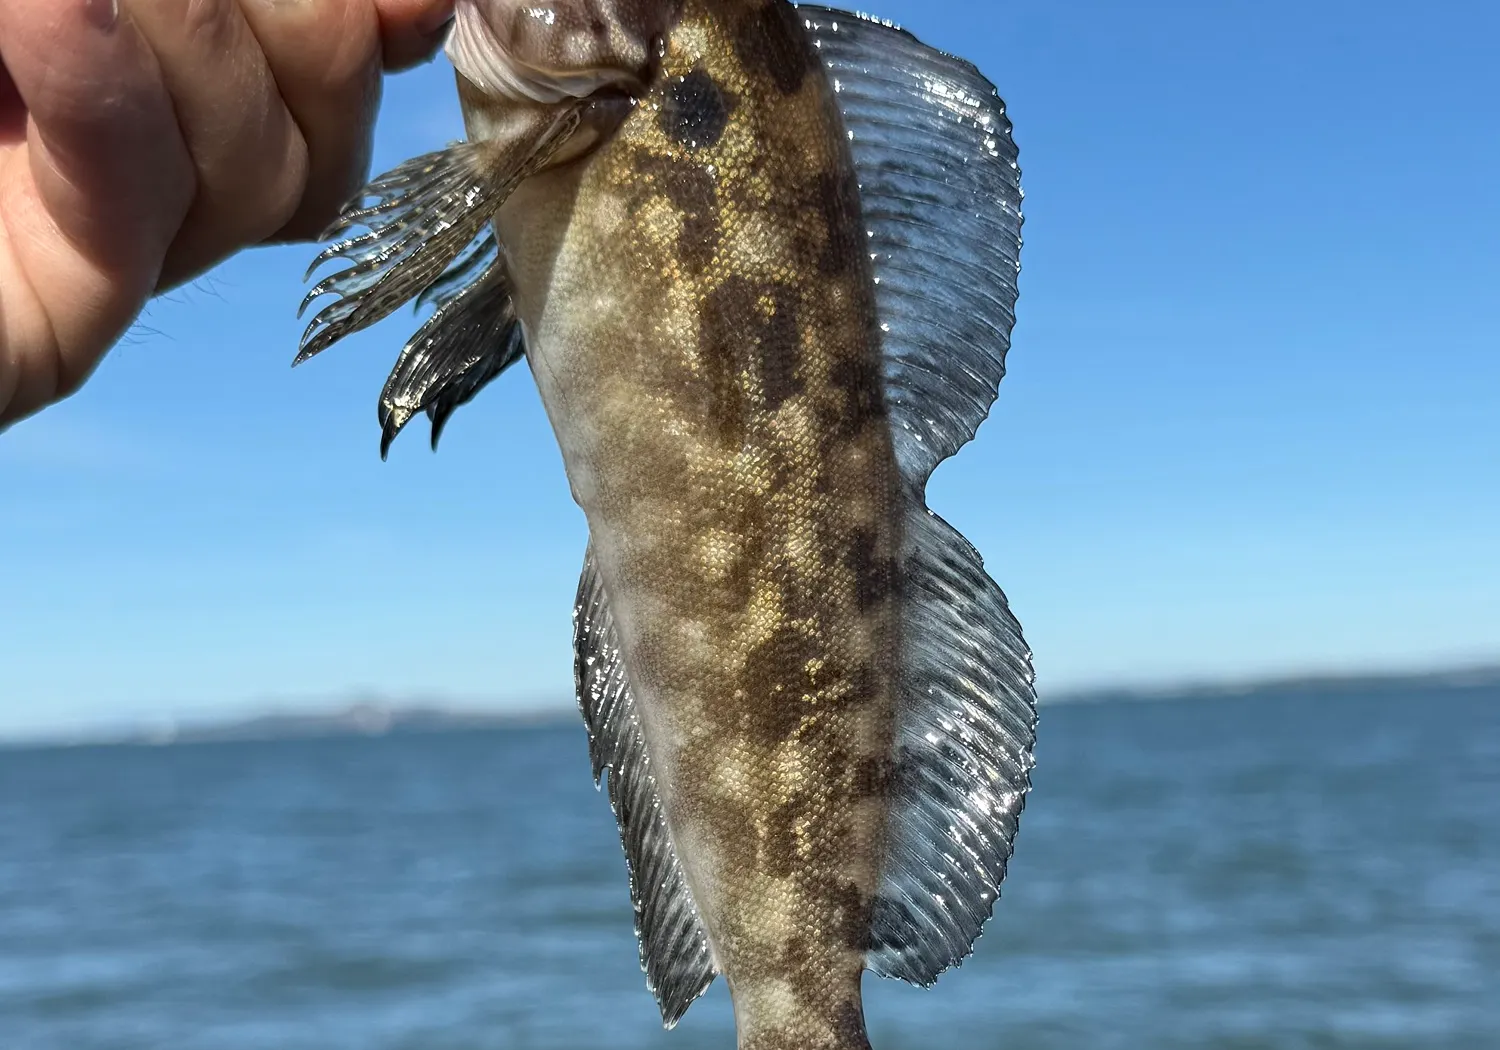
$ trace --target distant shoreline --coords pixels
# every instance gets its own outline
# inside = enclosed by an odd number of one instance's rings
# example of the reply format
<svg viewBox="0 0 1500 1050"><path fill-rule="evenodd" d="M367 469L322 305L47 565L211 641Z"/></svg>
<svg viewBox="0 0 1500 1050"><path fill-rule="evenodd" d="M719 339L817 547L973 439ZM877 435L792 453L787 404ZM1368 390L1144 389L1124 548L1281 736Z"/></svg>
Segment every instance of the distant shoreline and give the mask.
<svg viewBox="0 0 1500 1050"><path fill-rule="evenodd" d="M98 729L86 732L0 737L0 752L74 747L191 745L195 744L374 737L462 731L576 726L580 723L572 702L560 702L520 710L498 711L430 703L362 700L306 711L274 711L250 717L180 721ZM1043 706L1215 699L1296 694L1331 697L1419 690L1440 692L1500 688L1499 664L1415 673L1302 675L1233 682L1218 681L1162 686L1104 688L1070 691L1042 697Z"/></svg>
<svg viewBox="0 0 1500 1050"><path fill-rule="evenodd" d="M1334 673L1278 676L1236 681L1214 680L1185 682L1177 685L1101 688L1066 692L1042 699L1046 704L1166 700L1196 698L1234 697L1261 694L1311 693L1341 695L1354 692L1381 693L1414 689L1463 690L1500 686L1500 663L1420 672L1357 674Z"/></svg>

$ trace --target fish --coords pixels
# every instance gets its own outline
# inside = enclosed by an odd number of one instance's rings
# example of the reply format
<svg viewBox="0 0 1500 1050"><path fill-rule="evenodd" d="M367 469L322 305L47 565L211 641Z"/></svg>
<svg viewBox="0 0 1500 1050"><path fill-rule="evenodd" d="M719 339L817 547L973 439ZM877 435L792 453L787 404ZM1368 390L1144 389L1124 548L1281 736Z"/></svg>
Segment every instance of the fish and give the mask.
<svg viewBox="0 0 1500 1050"><path fill-rule="evenodd" d="M575 680L596 784L606 788L622 838L643 972L669 1029L721 973L730 990L739 1050L869 1050L862 982L865 971L926 986L966 958L996 905L1031 782L1037 721L1033 658L1007 600L973 545L925 504L930 474L972 438L997 397L1016 314L1023 199L1011 123L995 87L970 63L928 47L890 21L784 0L459 0L447 45L468 138L378 176L344 209L312 267L343 266L311 287L303 308L328 295L303 334L299 363L414 301L432 312L403 348L378 401L382 453L418 413L429 416L433 448L452 414L518 361L530 367L589 533L574 611Z"/></svg>

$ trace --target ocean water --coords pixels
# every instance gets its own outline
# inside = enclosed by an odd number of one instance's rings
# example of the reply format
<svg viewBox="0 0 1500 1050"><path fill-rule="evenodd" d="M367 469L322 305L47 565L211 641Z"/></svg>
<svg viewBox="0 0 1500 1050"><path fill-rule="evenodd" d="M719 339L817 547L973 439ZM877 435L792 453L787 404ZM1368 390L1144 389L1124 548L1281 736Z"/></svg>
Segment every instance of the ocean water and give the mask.
<svg viewBox="0 0 1500 1050"><path fill-rule="evenodd" d="M386 738L0 752L0 1047L11 1050L406 1050L732 1048L731 1016L720 981L673 1032L663 1032L638 969L622 860L606 801L591 787L581 730L535 728ZM868 1010L874 1050L1146 1048L1500 1048L1500 692L1481 690L1320 696L1307 693L1046 708L1038 768L1005 896L974 957L927 992L868 977Z"/></svg>

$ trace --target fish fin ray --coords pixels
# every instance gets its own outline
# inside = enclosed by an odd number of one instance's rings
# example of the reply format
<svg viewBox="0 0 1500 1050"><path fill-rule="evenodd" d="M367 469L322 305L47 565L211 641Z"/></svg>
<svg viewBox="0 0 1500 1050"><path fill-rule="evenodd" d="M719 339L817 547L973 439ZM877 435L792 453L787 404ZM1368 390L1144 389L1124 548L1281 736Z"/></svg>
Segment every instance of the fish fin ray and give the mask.
<svg viewBox="0 0 1500 1050"><path fill-rule="evenodd" d="M1004 594L987 574L977 551L950 525L918 502L911 503L904 530L901 677L887 857L873 915L867 966L880 974L927 986L969 955L999 896L1030 781L1036 725L1036 705L1031 655Z"/></svg>
<svg viewBox="0 0 1500 1050"><path fill-rule="evenodd" d="M438 309L459 295L477 279L484 276L490 265L500 257L500 250L494 228L485 229L445 271L416 298L414 307L417 311L429 304Z"/></svg>
<svg viewBox="0 0 1500 1050"><path fill-rule="evenodd" d="M524 336L514 311L512 296L503 261L496 255L481 272L466 283L454 282L431 297L438 308L404 347L382 391L379 402L382 459L400 430L417 414L425 411L431 421L433 449L453 411L473 398L486 385L524 355ZM467 259L454 272L474 269Z"/></svg>
<svg viewBox="0 0 1500 1050"><path fill-rule="evenodd" d="M330 293L338 298L319 309L304 332L295 363L302 363L347 336L371 326L436 285L480 235L517 184L544 165L580 125L581 109L571 106L555 116L519 129L512 140L465 142L408 161L371 182L342 212L325 236L337 238L362 225L369 231L335 242L316 256L308 275L328 261L351 264L314 285L302 302L303 312L315 300Z"/></svg>
<svg viewBox="0 0 1500 1050"><path fill-rule="evenodd" d="M989 412L1003 375L1015 314L1022 228L1020 172L1009 119L993 85L970 63L928 47L892 24L816 5L800 5L798 11L833 83L853 155L876 283L876 304L884 336L884 380L897 455L905 476L921 485L938 465L970 440ZM965 272L964 281L953 280L955 268Z"/></svg>
<svg viewBox="0 0 1500 1050"><path fill-rule="evenodd" d="M931 49L891 24L815 5L797 9L833 83L850 142L869 242L883 347L883 377L897 458L907 493L902 562L901 667L887 855L873 911L867 966L878 973L926 986L968 956L998 897L1030 781L1037 718L1031 655L1005 597L968 541L925 506L923 492L933 469L971 439L997 396L1014 321L1022 226L1020 175L1009 120L993 86L971 64Z"/></svg>
<svg viewBox="0 0 1500 1050"><path fill-rule="evenodd" d="M367 221L371 224L370 232L338 241L318 255L313 267L332 261L351 263L310 289L303 306L328 293L339 297L316 313L304 334L296 361L304 361L349 335L377 323L432 284L483 230L504 197L489 173L488 147L482 143L461 143L407 162L382 178L404 177L388 201L375 189L362 190L362 197L375 196L386 206L384 211L350 205L334 235Z"/></svg>
<svg viewBox="0 0 1500 1050"><path fill-rule="evenodd" d="M642 729L620 651L613 615L590 547L581 576L575 612L575 675L579 704L589 731L591 758L596 784L606 781L609 797L617 819L626 857L642 966L667 1028L673 1027L699 995L707 989L717 972L707 935L681 866L664 817Z"/></svg>

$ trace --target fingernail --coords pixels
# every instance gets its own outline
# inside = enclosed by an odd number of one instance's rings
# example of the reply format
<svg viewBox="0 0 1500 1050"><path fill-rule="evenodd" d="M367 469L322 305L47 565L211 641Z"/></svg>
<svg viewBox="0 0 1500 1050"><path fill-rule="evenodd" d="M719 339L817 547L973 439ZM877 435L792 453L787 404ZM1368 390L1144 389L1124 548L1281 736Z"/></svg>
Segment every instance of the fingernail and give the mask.
<svg viewBox="0 0 1500 1050"><path fill-rule="evenodd" d="M87 20L100 29L108 31L114 28L118 20L119 11L118 0L84 0L84 12Z"/></svg>

